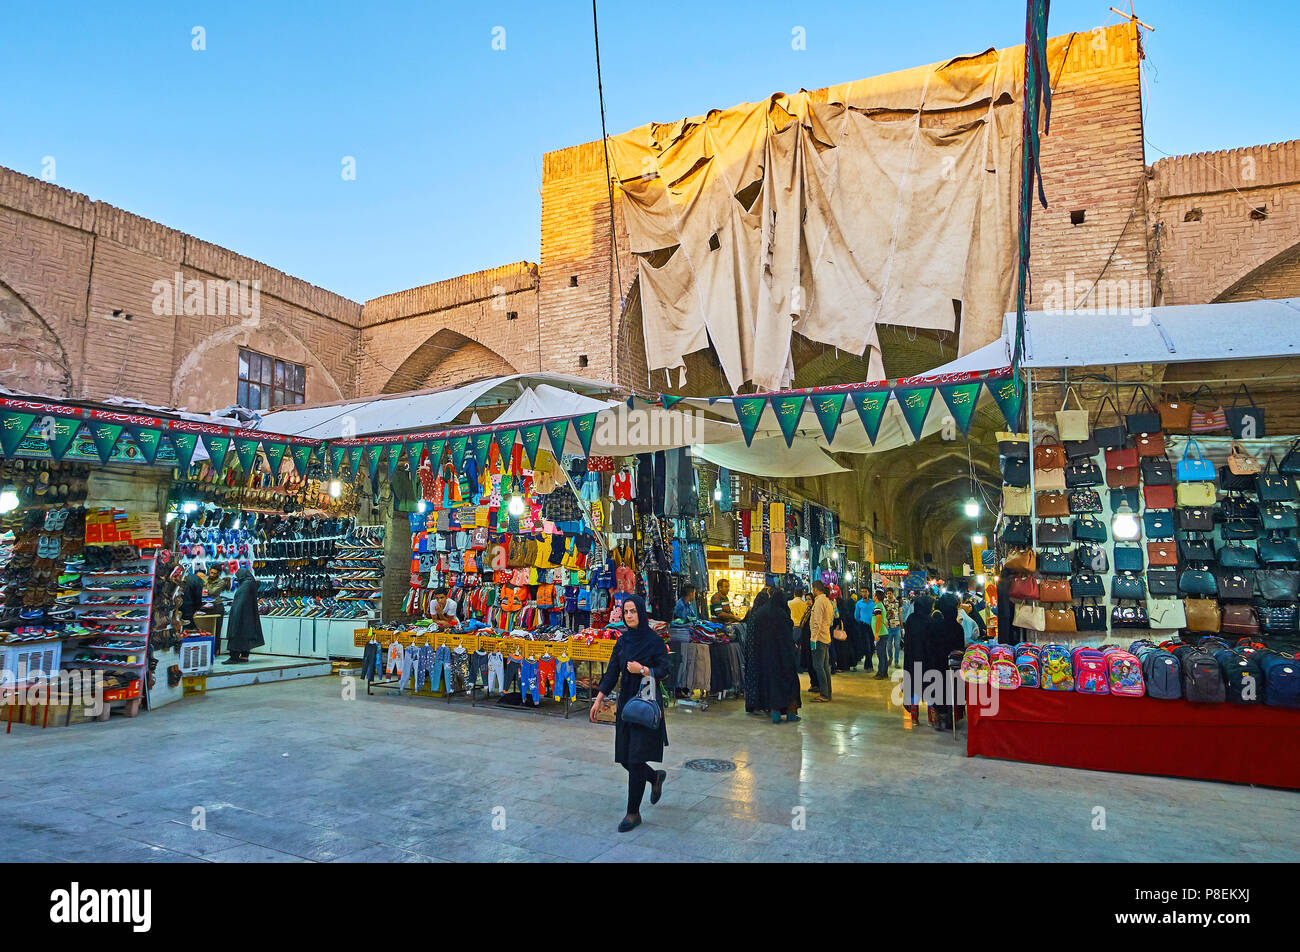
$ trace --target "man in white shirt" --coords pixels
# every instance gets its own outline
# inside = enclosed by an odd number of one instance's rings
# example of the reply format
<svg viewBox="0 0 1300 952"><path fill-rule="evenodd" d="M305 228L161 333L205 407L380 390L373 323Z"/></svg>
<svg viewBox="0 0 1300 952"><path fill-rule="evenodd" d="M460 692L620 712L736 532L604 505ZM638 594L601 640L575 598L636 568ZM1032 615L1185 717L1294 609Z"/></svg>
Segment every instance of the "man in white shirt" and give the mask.
<svg viewBox="0 0 1300 952"><path fill-rule="evenodd" d="M448 597L446 589L441 588L434 591L434 595L429 604L428 613L439 628L452 628L458 623L456 602Z"/></svg>
<svg viewBox="0 0 1300 952"><path fill-rule="evenodd" d="M819 580L813 582L814 600L810 620L812 662L817 678L819 694L814 700L822 702L830 702L831 696L830 661L831 639L831 629L834 617L834 606L829 597L825 584Z"/></svg>

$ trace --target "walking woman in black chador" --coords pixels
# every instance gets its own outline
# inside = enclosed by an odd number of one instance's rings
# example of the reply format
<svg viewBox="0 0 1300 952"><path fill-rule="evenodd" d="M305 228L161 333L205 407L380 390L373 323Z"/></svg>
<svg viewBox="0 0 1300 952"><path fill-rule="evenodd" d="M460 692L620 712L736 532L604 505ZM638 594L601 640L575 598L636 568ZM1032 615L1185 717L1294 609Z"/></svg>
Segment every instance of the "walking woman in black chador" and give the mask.
<svg viewBox="0 0 1300 952"><path fill-rule="evenodd" d="M757 595L742 624L742 637L743 677L746 712L750 714L761 714L769 710L758 676L759 665L757 659L757 626L761 611L766 605L770 597L769 588L764 588Z"/></svg>
<svg viewBox="0 0 1300 952"><path fill-rule="evenodd" d="M765 710L769 711L773 723L779 723L784 715L787 722L800 720L797 712L800 706L800 684L796 670L796 649L792 642L791 633L793 625L788 605L788 598L778 589L773 589L774 595L762 605L748 636L754 647L754 679L761 695Z"/></svg>
<svg viewBox="0 0 1300 952"><path fill-rule="evenodd" d="M924 630L922 652L926 676L930 683L929 689L934 693L934 700L928 703L929 721L936 730L943 731L953 730L955 696L948 674L949 657L952 652L963 650L964 634L957 617L960 600L955 594L948 593L940 597L930 615Z"/></svg>
<svg viewBox="0 0 1300 952"><path fill-rule="evenodd" d="M902 685L905 708L909 713L914 724L919 721L919 702L923 685L924 653L924 635L935 607L933 599L929 593L924 591L915 598L913 610L904 625L903 642L903 676Z"/></svg>
<svg viewBox="0 0 1300 952"><path fill-rule="evenodd" d="M627 628L616 641L610 661L588 716L593 723L601 704L618 683L617 716L615 723L615 761L628 771L628 797L627 814L618 826L618 832L627 832L641 824L640 808L647 783L651 785L651 805L659 802L667 771L651 769L647 763L662 761L664 748L668 743L664 718L660 718L657 730L625 722L622 715L627 702L638 694L644 674L656 678L656 704L659 702L657 683L668 675L669 659L663 640L651 629L644 599L632 594L623 605L623 618Z"/></svg>

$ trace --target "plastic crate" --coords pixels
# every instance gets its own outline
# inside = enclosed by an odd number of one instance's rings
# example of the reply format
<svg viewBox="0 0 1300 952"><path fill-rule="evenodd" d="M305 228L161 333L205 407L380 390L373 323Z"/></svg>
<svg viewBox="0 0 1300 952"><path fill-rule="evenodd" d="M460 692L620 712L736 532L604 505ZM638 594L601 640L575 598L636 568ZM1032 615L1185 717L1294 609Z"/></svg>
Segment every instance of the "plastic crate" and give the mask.
<svg viewBox="0 0 1300 952"><path fill-rule="evenodd" d="M57 675L61 663L62 641L51 641L22 643L0 646L0 670L5 673L5 680L22 683L38 674L44 676Z"/></svg>
<svg viewBox="0 0 1300 952"><path fill-rule="evenodd" d="M213 662L213 655L215 639L211 636L189 636L182 639L180 668L183 676L192 676L206 674L211 670Z"/></svg>
<svg viewBox="0 0 1300 952"><path fill-rule="evenodd" d="M141 686L141 682L137 680L127 687L109 689L105 690L103 699L105 703L109 703L134 699L140 697Z"/></svg>

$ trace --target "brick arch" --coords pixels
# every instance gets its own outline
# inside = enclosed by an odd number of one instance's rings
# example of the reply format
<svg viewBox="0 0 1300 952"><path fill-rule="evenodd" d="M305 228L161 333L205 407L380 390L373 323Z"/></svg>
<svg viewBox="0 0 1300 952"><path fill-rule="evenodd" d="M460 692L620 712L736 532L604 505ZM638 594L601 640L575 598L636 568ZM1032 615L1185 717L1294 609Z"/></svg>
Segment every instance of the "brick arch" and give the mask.
<svg viewBox="0 0 1300 952"><path fill-rule="evenodd" d="M1255 267L1211 299L1215 303L1273 298L1300 296L1300 243L1299 241Z"/></svg>
<svg viewBox="0 0 1300 952"><path fill-rule="evenodd" d="M505 357L476 340L450 328L442 328L418 346L393 370L380 392L387 394L453 385L477 378L514 374L518 371Z"/></svg>
<svg viewBox="0 0 1300 952"><path fill-rule="evenodd" d="M0 384L13 389L55 397L72 397L73 376L67 353L53 327L16 291L7 283L0 281L0 329L5 341L4 356L0 358Z"/></svg>

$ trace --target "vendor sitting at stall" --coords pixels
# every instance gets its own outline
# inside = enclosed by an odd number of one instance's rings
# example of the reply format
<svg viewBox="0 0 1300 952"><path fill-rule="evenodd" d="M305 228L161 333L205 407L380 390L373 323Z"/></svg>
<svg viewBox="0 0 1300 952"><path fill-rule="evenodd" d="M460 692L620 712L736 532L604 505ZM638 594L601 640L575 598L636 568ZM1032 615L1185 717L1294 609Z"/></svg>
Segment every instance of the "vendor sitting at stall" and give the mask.
<svg viewBox="0 0 1300 952"><path fill-rule="evenodd" d="M674 609L673 618L674 622L683 622L687 624L694 624L699 620L695 602L696 594L695 585L687 584L683 588Z"/></svg>
<svg viewBox="0 0 1300 952"><path fill-rule="evenodd" d="M709 607L710 615L713 620L723 624L729 624L741 622L741 618L732 613L729 596L729 580L725 578L720 578L717 584L717 590L711 598Z"/></svg>
<svg viewBox="0 0 1300 952"><path fill-rule="evenodd" d="M429 616L439 628L452 628L458 623L456 602L449 598L445 588L438 588L434 592L428 607Z"/></svg>

